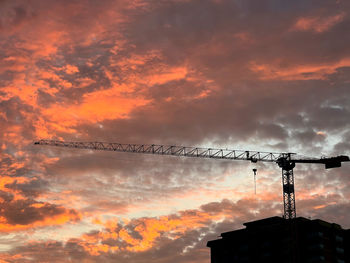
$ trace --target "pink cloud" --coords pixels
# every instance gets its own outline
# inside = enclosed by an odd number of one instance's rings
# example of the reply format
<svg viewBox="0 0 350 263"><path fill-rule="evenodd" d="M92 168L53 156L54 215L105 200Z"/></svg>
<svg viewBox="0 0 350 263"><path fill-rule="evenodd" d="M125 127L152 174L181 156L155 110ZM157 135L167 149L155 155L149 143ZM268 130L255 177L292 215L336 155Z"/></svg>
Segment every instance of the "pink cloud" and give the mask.
<svg viewBox="0 0 350 263"><path fill-rule="evenodd" d="M325 16L306 17L302 17L298 18L294 25L292 26L291 30L294 31L313 31L317 33L322 33L329 30L334 26L339 23L342 22L345 17L345 12L340 13L332 16L328 16L324 17Z"/></svg>

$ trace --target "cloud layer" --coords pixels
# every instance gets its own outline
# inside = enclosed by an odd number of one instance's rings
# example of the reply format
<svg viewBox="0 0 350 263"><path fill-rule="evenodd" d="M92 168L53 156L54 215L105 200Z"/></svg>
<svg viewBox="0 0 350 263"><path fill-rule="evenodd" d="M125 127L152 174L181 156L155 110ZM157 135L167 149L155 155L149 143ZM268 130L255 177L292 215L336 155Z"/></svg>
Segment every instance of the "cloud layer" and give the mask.
<svg viewBox="0 0 350 263"><path fill-rule="evenodd" d="M126 262L189 262L209 262L209 251L205 246L207 241L216 238L220 233L241 227L243 222L282 214L280 171L276 165L258 164L257 195L253 193L252 163L147 156L39 147L32 144L34 140L43 138L67 140L219 147L248 150L292 152L317 157L324 155L349 155L350 83L350 53L349 44L350 6L347 1L267 1L189 0L147 1L140 0L66 1L34 1L0 0L0 123L1 127L0 140L0 244L1 262ZM328 170L312 165L300 165L295 168L297 208L297 215L337 222L349 228L350 168L348 163L341 168Z"/></svg>

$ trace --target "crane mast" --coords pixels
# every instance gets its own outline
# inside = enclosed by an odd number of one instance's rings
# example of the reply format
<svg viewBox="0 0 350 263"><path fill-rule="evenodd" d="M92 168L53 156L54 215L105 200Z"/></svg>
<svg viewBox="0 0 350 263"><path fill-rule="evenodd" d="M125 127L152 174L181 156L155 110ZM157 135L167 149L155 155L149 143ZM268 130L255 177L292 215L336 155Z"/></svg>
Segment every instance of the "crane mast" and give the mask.
<svg viewBox="0 0 350 263"><path fill-rule="evenodd" d="M206 158L226 160L242 160L254 162L276 162L282 170L282 184L284 208L284 218L288 219L292 219L296 217L294 182L294 177L293 170L297 162L298 163L313 163L324 164L326 169L338 167L341 167L341 163L350 161L349 156L340 156L324 158L304 158L299 157L294 153L283 153L269 152L253 151L235 150L212 148L189 147L183 146L171 146L151 144L152 145L142 144L130 144L103 142L78 142L70 141L48 140L40 140L34 142L34 145L43 145L61 147L96 150L135 153L178 156L201 158Z"/></svg>

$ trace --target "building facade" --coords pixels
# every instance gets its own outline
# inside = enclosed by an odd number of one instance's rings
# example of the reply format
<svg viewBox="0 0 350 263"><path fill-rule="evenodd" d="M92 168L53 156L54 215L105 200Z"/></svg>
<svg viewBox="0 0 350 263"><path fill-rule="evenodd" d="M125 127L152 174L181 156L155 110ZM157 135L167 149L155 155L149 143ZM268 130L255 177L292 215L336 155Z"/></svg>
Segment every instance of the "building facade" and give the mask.
<svg viewBox="0 0 350 263"><path fill-rule="evenodd" d="M350 263L349 239L350 230L344 230L340 225L333 223L329 223L318 219L312 220L300 217L290 220L284 219L280 217L272 217L243 224L246 228L228 232L222 233L220 239L210 241L206 244L211 250L211 263L238 263L259 262L300 263Z"/></svg>

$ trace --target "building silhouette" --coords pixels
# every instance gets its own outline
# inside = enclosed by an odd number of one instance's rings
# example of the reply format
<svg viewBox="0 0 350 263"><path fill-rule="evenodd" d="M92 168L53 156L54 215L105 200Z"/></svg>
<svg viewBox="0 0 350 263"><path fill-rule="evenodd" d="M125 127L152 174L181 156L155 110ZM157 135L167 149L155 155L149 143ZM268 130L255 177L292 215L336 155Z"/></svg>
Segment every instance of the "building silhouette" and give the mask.
<svg viewBox="0 0 350 263"><path fill-rule="evenodd" d="M228 232L222 233L220 239L210 241L206 244L211 250L211 263L245 263L252 262L256 263L260 262L297 263L331 263L350 263L350 229L346 230L339 225L334 223L330 223L318 219L312 220L301 217L293 219L286 219L279 217L271 217L265 219L249 222L243 224L246 228Z"/></svg>

